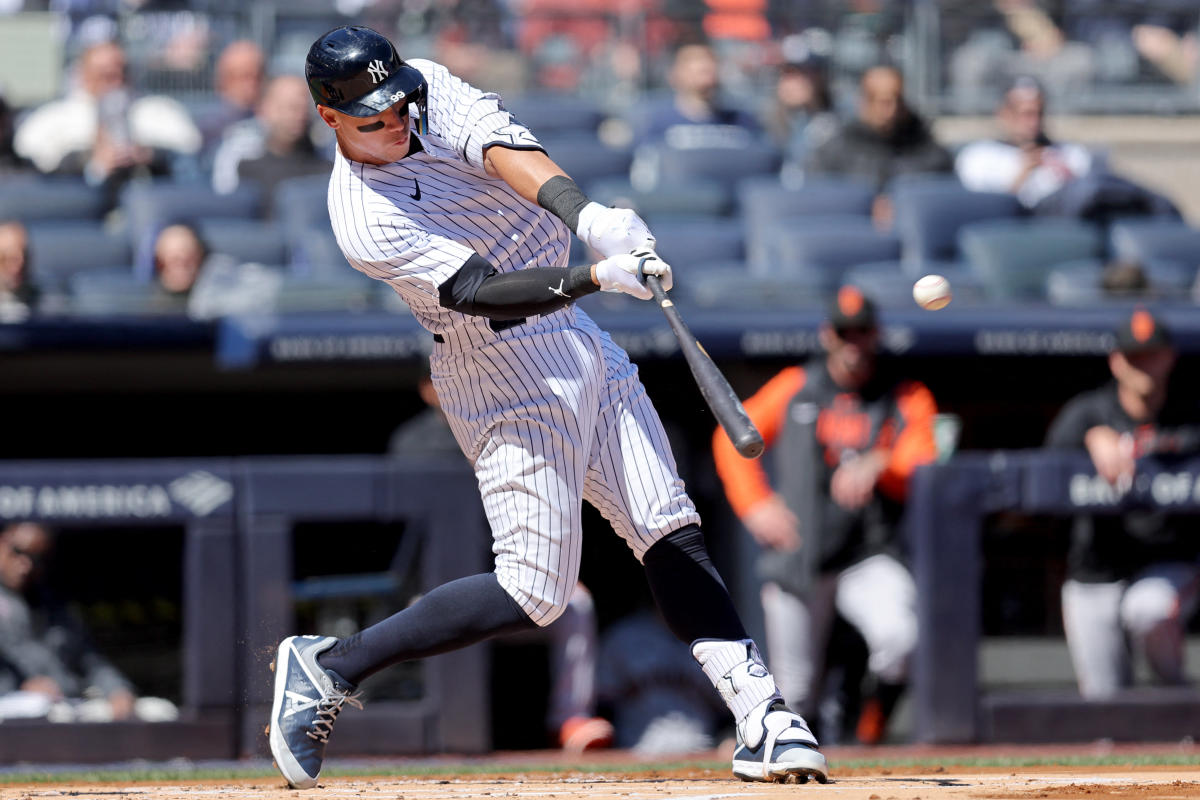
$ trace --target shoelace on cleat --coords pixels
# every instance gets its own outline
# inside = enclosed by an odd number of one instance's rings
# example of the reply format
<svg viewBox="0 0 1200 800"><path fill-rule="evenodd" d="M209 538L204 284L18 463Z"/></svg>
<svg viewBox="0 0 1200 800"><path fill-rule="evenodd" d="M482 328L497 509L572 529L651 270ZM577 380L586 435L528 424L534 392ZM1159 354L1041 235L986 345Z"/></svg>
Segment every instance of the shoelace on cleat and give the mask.
<svg viewBox="0 0 1200 800"><path fill-rule="evenodd" d="M322 743L327 743L333 725L344 704L348 704L361 710L363 705L360 699L362 692L351 694L333 694L319 701L311 730L306 732L308 737Z"/></svg>

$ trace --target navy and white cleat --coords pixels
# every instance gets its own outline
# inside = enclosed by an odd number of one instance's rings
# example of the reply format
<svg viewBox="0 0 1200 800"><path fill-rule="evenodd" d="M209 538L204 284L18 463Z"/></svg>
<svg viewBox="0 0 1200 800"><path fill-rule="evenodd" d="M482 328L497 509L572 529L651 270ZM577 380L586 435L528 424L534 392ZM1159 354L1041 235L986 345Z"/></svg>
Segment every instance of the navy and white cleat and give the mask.
<svg viewBox="0 0 1200 800"><path fill-rule="evenodd" d="M806 783L811 777L820 783L828 783L826 758L818 749L814 738L801 717L777 701L768 708L762 720L762 731L753 747L742 739L739 729L738 746L733 755L732 772L743 781L755 781L789 783Z"/></svg>
<svg viewBox="0 0 1200 800"><path fill-rule="evenodd" d="M297 789L311 788L317 785L330 732L344 704L362 708L354 687L332 671L322 668L316 661L317 655L329 649L338 641L335 637L311 636L292 636L284 639L279 646L275 663L274 697L269 727L269 745L277 767L290 786Z"/></svg>

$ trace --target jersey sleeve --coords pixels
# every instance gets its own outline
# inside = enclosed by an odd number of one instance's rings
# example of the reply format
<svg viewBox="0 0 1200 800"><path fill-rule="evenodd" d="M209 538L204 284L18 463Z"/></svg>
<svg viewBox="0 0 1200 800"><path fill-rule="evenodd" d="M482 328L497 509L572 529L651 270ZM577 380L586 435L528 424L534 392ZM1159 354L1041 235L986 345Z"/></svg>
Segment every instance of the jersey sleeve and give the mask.
<svg viewBox="0 0 1200 800"><path fill-rule="evenodd" d="M1047 433L1045 444L1048 448L1067 449L1083 449L1085 445L1085 434L1091 428L1104 423L1096 411L1094 398L1090 393L1072 399L1066 404L1052 422Z"/></svg>
<svg viewBox="0 0 1200 800"><path fill-rule="evenodd" d="M773 494L764 468L759 460L744 459L719 427L713 435L713 449L716 470L724 486L728 500L735 513L741 518ZM782 370L743 404L747 414L763 436L765 445L769 448L777 439L784 426L786 410L793 396L802 389L805 382L804 370L797 366Z"/></svg>
<svg viewBox="0 0 1200 800"><path fill-rule="evenodd" d="M359 240L342 247L343 251L351 265L369 277L393 283L407 301L422 300L426 303L439 304L439 287L456 274L459 270L475 253L471 248L450 238L423 230L414 226L403 226L377 221L366 227L366 233Z"/></svg>
<svg viewBox="0 0 1200 800"><path fill-rule="evenodd" d="M410 63L422 72L429 86L427 106L429 131L450 145L468 164L483 169L483 153L489 146L500 145L517 149L544 149L531 131L515 119L503 106L498 94L480 90L453 75L442 65L423 59L414 59Z"/></svg>
<svg viewBox="0 0 1200 800"><path fill-rule="evenodd" d="M879 479L879 489L894 499L902 499L906 496L909 478L916 467L934 461L937 453L932 422L937 412L936 403L932 394L923 384L915 381L908 381L897 387L895 417L889 421L894 433L890 446L887 463Z"/></svg>

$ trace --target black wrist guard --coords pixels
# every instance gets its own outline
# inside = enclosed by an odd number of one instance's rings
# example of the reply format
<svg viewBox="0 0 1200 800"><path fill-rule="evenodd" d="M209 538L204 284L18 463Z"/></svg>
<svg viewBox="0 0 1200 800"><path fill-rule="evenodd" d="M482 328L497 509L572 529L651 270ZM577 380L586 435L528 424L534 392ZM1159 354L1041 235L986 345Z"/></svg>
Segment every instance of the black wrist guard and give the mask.
<svg viewBox="0 0 1200 800"><path fill-rule="evenodd" d="M538 190L537 199L539 205L559 217L574 234L577 228L579 213L590 201L574 181L567 176L555 176L544 183Z"/></svg>

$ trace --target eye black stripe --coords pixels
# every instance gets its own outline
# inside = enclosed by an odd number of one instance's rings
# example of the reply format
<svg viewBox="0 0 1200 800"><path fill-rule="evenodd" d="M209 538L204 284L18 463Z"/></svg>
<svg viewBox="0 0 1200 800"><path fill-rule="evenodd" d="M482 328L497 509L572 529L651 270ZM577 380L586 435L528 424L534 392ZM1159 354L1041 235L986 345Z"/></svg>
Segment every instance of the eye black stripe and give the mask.
<svg viewBox="0 0 1200 800"><path fill-rule="evenodd" d="M357 126L357 130L364 133L370 133L382 129L386 124L382 121L377 121L368 125Z"/></svg>

